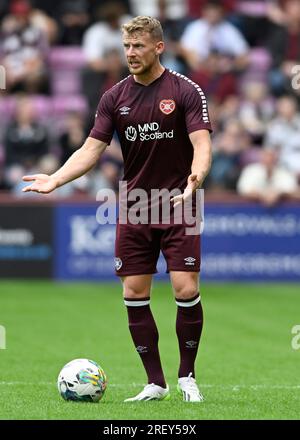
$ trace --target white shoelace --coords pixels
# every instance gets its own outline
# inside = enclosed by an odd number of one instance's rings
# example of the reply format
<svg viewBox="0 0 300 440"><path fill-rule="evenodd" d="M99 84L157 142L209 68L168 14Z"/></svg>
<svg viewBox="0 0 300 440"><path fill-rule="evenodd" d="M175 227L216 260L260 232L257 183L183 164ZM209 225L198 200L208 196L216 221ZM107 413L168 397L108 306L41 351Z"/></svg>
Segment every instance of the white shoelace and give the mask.
<svg viewBox="0 0 300 440"><path fill-rule="evenodd" d="M200 392L196 383L196 380L192 377L192 373L190 373L189 376L182 381L182 385L184 386L184 390L187 392L194 394L194 393L200 396Z"/></svg>

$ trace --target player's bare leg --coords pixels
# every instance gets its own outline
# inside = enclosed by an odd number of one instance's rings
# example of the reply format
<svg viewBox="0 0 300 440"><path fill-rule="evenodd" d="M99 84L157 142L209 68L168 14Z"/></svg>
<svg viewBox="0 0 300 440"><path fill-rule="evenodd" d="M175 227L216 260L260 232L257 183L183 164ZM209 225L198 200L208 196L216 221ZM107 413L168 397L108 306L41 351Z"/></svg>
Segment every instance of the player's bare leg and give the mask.
<svg viewBox="0 0 300 440"><path fill-rule="evenodd" d="M180 364L178 374L178 390L182 395L184 401L195 402L201 402L203 397L199 390L195 380L195 363L203 325L203 314L199 292L199 272L188 272L170 271L170 276L173 288L177 306L177 310L176 331L178 339L180 354Z"/></svg>
<svg viewBox="0 0 300 440"><path fill-rule="evenodd" d="M150 293L151 289L152 275L135 275L131 276L122 277L124 302L127 308L129 325L130 332L136 349L140 356L148 377L148 384L137 396L125 400L125 402L137 401L162 400L169 398L169 389L165 381L162 369L158 347L158 332L150 307Z"/></svg>

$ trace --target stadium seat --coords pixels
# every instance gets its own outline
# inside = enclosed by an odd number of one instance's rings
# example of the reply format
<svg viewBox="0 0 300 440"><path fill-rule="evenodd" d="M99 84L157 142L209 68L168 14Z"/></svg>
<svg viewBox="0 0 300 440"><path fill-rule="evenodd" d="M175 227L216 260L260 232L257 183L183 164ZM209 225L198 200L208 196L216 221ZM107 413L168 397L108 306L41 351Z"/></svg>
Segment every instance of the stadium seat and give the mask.
<svg viewBox="0 0 300 440"><path fill-rule="evenodd" d="M243 88L243 85L248 82L258 81L263 82L267 82L267 77L269 69L271 65L271 57L268 51L262 47L253 48L250 52L249 61L249 65L246 71L241 75L239 83L240 83L240 88Z"/></svg>
<svg viewBox="0 0 300 440"><path fill-rule="evenodd" d="M68 112L72 111L79 112L83 114L87 114L87 102L84 96L80 95L64 96L55 96L51 97L42 95L35 95L31 97L34 110L37 120L46 125L53 132L59 133L64 126L65 118ZM16 108L16 96L11 96L0 99L0 111L1 115L0 122L0 132L3 134L4 129L8 122L14 117ZM0 163L1 161L1 149L0 151Z"/></svg>
<svg viewBox="0 0 300 440"><path fill-rule="evenodd" d="M256 47L258 48L253 48L250 52L250 63L249 70L252 71L258 71L266 73L270 67L271 63L271 57L269 53L266 49L261 47Z"/></svg>
<svg viewBox="0 0 300 440"><path fill-rule="evenodd" d="M15 98L12 96L6 96L0 98L0 112L1 116L0 120L0 124L2 127L6 123L11 120L11 118L15 111Z"/></svg>
<svg viewBox="0 0 300 440"><path fill-rule="evenodd" d="M74 111L82 113L86 113L87 111L87 103L85 98L81 95L75 95L73 96L54 96L52 99L52 109L55 116L65 115L67 113L71 111Z"/></svg>
<svg viewBox="0 0 300 440"><path fill-rule="evenodd" d="M44 121L49 119L52 115L52 101L51 97L40 95L36 95L31 98L35 112L36 115L39 120Z"/></svg>
<svg viewBox="0 0 300 440"><path fill-rule="evenodd" d="M52 71L51 76L51 85L52 91L54 95L69 95L76 94L80 93L81 89L80 73L75 70L71 71L57 70L56 71Z"/></svg>
<svg viewBox="0 0 300 440"><path fill-rule="evenodd" d="M5 157L5 153L4 146L0 144L0 168L3 165Z"/></svg>
<svg viewBox="0 0 300 440"><path fill-rule="evenodd" d="M253 147L249 148L242 153L240 160L240 165L243 167L253 163L258 163L260 160L261 153L261 149L256 147Z"/></svg>
<svg viewBox="0 0 300 440"><path fill-rule="evenodd" d="M56 47L51 50L48 58L51 75L51 84L53 95L71 95L80 93L81 89L81 80L80 76L81 68L85 65L85 61L82 49L80 46L72 46L68 47Z"/></svg>
<svg viewBox="0 0 300 440"><path fill-rule="evenodd" d="M66 47L55 47L51 49L48 60L50 68L54 68L71 69L69 68L79 69L85 65L85 60L83 52L81 46L68 46Z"/></svg>

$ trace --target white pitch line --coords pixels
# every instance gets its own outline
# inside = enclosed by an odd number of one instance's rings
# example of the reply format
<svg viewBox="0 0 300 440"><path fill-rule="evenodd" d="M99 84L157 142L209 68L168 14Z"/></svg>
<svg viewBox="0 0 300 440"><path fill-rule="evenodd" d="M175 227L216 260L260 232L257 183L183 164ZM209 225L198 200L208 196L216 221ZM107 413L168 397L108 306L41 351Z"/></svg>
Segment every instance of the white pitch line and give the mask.
<svg viewBox="0 0 300 440"><path fill-rule="evenodd" d="M247 385L227 385L205 384L200 384L200 388L206 388L221 389L234 391L238 391L242 389L249 389L253 390L264 389L289 389L294 390L292 389L298 390L300 389L300 385L269 385L265 384ZM15 386L19 385L26 386L56 386L56 382L33 382L11 381L1 381L0 386ZM145 385L144 383L135 383L121 384L111 383L107 382L109 387L120 388L137 387L141 387Z"/></svg>
<svg viewBox="0 0 300 440"><path fill-rule="evenodd" d="M54 386L58 385L54 382L31 382L13 381L0 381L0 385L7 386L21 385L24 386L34 386L38 385L41 386ZM112 387L120 388L125 387L123 388L128 388L128 386L136 386L136 387L140 386L144 386L145 384L132 383L128 384L116 384L114 383L110 384L109 382L109 386Z"/></svg>

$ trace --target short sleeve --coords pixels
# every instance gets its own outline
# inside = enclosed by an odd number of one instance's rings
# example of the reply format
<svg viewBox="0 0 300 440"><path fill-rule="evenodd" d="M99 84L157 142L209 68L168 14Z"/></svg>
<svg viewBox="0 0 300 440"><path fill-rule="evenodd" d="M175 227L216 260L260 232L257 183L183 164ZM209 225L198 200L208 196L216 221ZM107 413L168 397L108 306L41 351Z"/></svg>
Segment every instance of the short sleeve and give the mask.
<svg viewBox="0 0 300 440"><path fill-rule="evenodd" d="M205 129L212 133L212 129L209 117L207 100L201 88L194 82L185 92L183 96L183 102L185 113L185 118L188 134L198 130Z"/></svg>
<svg viewBox="0 0 300 440"><path fill-rule="evenodd" d="M102 141L108 144L110 143L113 136L114 131L113 114L113 102L112 97L110 93L105 93L100 100L95 117L95 122L93 127L89 135L91 137Z"/></svg>

